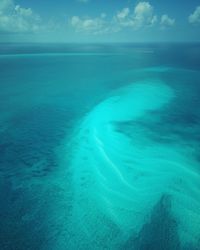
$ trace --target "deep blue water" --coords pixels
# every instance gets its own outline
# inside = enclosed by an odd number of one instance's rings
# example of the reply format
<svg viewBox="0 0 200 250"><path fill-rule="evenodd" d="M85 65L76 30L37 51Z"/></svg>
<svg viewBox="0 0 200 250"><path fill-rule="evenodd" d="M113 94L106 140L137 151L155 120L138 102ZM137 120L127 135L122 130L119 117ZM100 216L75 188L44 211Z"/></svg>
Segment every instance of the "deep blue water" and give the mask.
<svg viewBox="0 0 200 250"><path fill-rule="evenodd" d="M7 250L91 250L101 249L166 250L200 250L200 110L200 44L110 44L100 45L0 44L0 250Z"/></svg>

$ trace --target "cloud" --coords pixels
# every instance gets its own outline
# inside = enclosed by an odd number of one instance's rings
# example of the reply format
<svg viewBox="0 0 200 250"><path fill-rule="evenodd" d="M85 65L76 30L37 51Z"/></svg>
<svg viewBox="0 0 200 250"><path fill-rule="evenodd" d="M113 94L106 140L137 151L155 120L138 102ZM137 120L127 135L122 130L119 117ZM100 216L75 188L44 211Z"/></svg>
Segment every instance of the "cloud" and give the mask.
<svg viewBox="0 0 200 250"><path fill-rule="evenodd" d="M0 3L0 14L1 14L5 11L14 7L14 4L12 0L1 0Z"/></svg>
<svg viewBox="0 0 200 250"><path fill-rule="evenodd" d="M101 18L106 18L107 14L106 16L106 13L101 13Z"/></svg>
<svg viewBox="0 0 200 250"><path fill-rule="evenodd" d="M33 32L38 31L41 27L41 20L39 16L32 11L32 9L28 8L24 8L19 5L15 5L13 1L11 0L1 0L0 5L0 32L8 32L12 33L27 32Z"/></svg>
<svg viewBox="0 0 200 250"><path fill-rule="evenodd" d="M135 28L136 27L149 26L153 25L157 20L157 16L155 14L154 16L154 11L153 7L148 3L150 2L139 2L136 6L134 10L134 14L133 19Z"/></svg>
<svg viewBox="0 0 200 250"><path fill-rule="evenodd" d="M123 9L117 13L117 18L120 20L124 19L129 15L130 11L130 9L129 8L125 8Z"/></svg>
<svg viewBox="0 0 200 250"><path fill-rule="evenodd" d="M141 29L153 27L156 23L160 24L162 29L173 26L175 23L175 19L171 18L166 14L163 14L161 17L160 22L158 22L158 18L154 11L153 7L150 3L145 1L140 1L142 2L137 3L132 11L129 7L125 7L119 11L109 20L108 19L105 13L103 13L98 17L91 18L89 17L85 17L73 16L70 20L70 25L74 28L76 32L83 32L93 34L98 34L118 32L125 28L129 28L136 31Z"/></svg>
<svg viewBox="0 0 200 250"><path fill-rule="evenodd" d="M160 23L162 28L165 28L173 26L175 23L175 19L170 18L168 15L165 14L161 16L161 20Z"/></svg>
<svg viewBox="0 0 200 250"><path fill-rule="evenodd" d="M151 26L157 22L157 17L158 16L154 15L154 10L152 6L151 6L149 2L139 2L135 7L132 13L131 12L129 8L125 8L118 12L116 16L114 16L114 19L119 25L127 27L131 27L135 29L139 29L144 27L148 27Z"/></svg>
<svg viewBox="0 0 200 250"><path fill-rule="evenodd" d="M200 6L197 6L194 12L190 15L188 19L190 21L188 22L192 24L196 24L200 23Z"/></svg>
<svg viewBox="0 0 200 250"><path fill-rule="evenodd" d="M135 7L133 11L131 12L130 8L126 7L116 13L110 21L106 20L106 15L107 14L103 13L98 17L94 17L94 18L87 17L73 16L70 20L70 25L74 28L76 32L82 32L94 34L101 34L110 32L110 33L114 32L118 32L124 27L130 27L136 30L141 28L153 26L157 21L157 17L154 13L154 9L153 8L149 3L150 2L139 2Z"/></svg>
<svg viewBox="0 0 200 250"><path fill-rule="evenodd" d="M100 17L92 18L88 17L84 18L82 18L78 16L73 16L70 21L71 25L75 30L77 32L84 32L88 33L97 34L107 33L109 30L108 24L105 20L106 14L104 13L102 13Z"/></svg>

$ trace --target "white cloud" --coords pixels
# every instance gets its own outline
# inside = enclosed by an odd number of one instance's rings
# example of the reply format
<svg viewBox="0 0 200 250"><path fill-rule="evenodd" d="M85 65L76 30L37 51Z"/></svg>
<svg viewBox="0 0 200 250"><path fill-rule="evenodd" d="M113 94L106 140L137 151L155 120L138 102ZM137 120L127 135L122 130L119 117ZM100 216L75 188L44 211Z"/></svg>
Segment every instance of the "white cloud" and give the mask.
<svg viewBox="0 0 200 250"><path fill-rule="evenodd" d="M197 6L194 12L190 15L188 19L190 23L195 24L200 23L200 6Z"/></svg>
<svg viewBox="0 0 200 250"><path fill-rule="evenodd" d="M151 26L156 23L157 19L157 17L158 16L154 15L154 10L152 6L151 6L149 2L139 2L135 7L133 11L133 13L131 13L129 8L125 8L118 12L116 16L114 16L114 19L119 25L127 27L131 27L135 29L139 29L145 27Z"/></svg>
<svg viewBox="0 0 200 250"><path fill-rule="evenodd" d="M30 8L22 8L21 6L17 5L14 4L13 0L1 0L0 5L0 32L16 32L14 33L21 32L33 32L38 30L42 27L40 26L41 22L40 17L33 12Z"/></svg>
<svg viewBox="0 0 200 250"><path fill-rule="evenodd" d="M125 8L123 9L117 13L117 18L120 20L124 19L129 15L130 11L130 9L129 8Z"/></svg>
<svg viewBox="0 0 200 250"><path fill-rule="evenodd" d="M165 14L161 16L161 20L160 23L162 28L164 28L172 26L175 24L175 19L170 18L168 15Z"/></svg>
<svg viewBox="0 0 200 250"><path fill-rule="evenodd" d="M101 18L104 18L102 19L106 18L107 14L106 16L106 13L101 13Z"/></svg>
<svg viewBox="0 0 200 250"><path fill-rule="evenodd" d="M134 26L138 28L145 26L150 26L154 24L157 20L156 14L155 16L154 14L154 10L152 6L151 6L149 2L139 2L136 6L134 10L134 14L133 18L134 22Z"/></svg>
<svg viewBox="0 0 200 250"><path fill-rule="evenodd" d="M153 27L156 23L160 24L162 29L173 26L175 23L175 19L171 18L167 14L163 14L160 19L160 22L158 22L158 18L154 11L153 7L150 3L145 1L141 1L135 6L132 11L128 6L119 11L109 20L108 19L105 13L103 13L98 17L93 18L85 17L73 16L70 21L71 26L78 32L84 32L92 34L98 34L107 33L118 32L124 28L130 28L136 30Z"/></svg>
<svg viewBox="0 0 200 250"><path fill-rule="evenodd" d="M116 32L120 31L123 27L130 27L136 30L145 27L149 27L154 25L157 21L157 17L154 13L154 9L153 8L149 3L150 2L139 2L135 7L133 11L131 12L130 8L126 7L119 11L117 13L109 22L106 17L107 17L105 13L103 13L98 17L91 18L89 17L84 17L74 16L70 19L70 23L73 28L74 28L76 32L83 32L93 34L99 34L111 32Z"/></svg>
<svg viewBox="0 0 200 250"><path fill-rule="evenodd" d="M109 29L108 24L105 20L106 14L104 13L102 13L100 17L92 18L88 17L84 18L82 18L78 16L73 16L70 21L72 27L78 32L83 32L95 34L99 34L108 32Z"/></svg>
<svg viewBox="0 0 200 250"><path fill-rule="evenodd" d="M11 0L1 0L0 3L0 14L1 14L6 10L10 9L14 7L13 1Z"/></svg>
<svg viewBox="0 0 200 250"><path fill-rule="evenodd" d="M22 8L18 5L16 5L15 8L16 14L21 15L19 16L29 17L33 15L33 11L29 8L25 9L26 8Z"/></svg>

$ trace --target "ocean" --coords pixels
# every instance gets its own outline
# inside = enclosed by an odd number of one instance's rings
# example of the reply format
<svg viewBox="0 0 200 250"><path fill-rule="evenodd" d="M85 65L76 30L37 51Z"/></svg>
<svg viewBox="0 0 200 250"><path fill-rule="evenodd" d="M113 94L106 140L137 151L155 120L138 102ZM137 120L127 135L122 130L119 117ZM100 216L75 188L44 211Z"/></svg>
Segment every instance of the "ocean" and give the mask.
<svg viewBox="0 0 200 250"><path fill-rule="evenodd" d="M187 44L171 43L145 44L0 44L0 250L182 250L200 250L200 93L200 44L196 43Z"/></svg>

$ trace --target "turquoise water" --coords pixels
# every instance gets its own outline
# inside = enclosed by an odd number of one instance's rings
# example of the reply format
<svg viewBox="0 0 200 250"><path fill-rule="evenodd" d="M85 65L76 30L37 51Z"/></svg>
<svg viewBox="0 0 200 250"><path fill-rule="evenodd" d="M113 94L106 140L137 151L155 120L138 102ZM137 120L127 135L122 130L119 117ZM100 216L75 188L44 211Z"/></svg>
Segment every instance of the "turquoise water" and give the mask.
<svg viewBox="0 0 200 250"><path fill-rule="evenodd" d="M200 114L200 44L193 44L77 45L27 45L9 45L1 44L0 49L0 203L0 250L26 250L30 249L53 250L99 250L104 249L119 250L200 250L200 240Z"/></svg>

